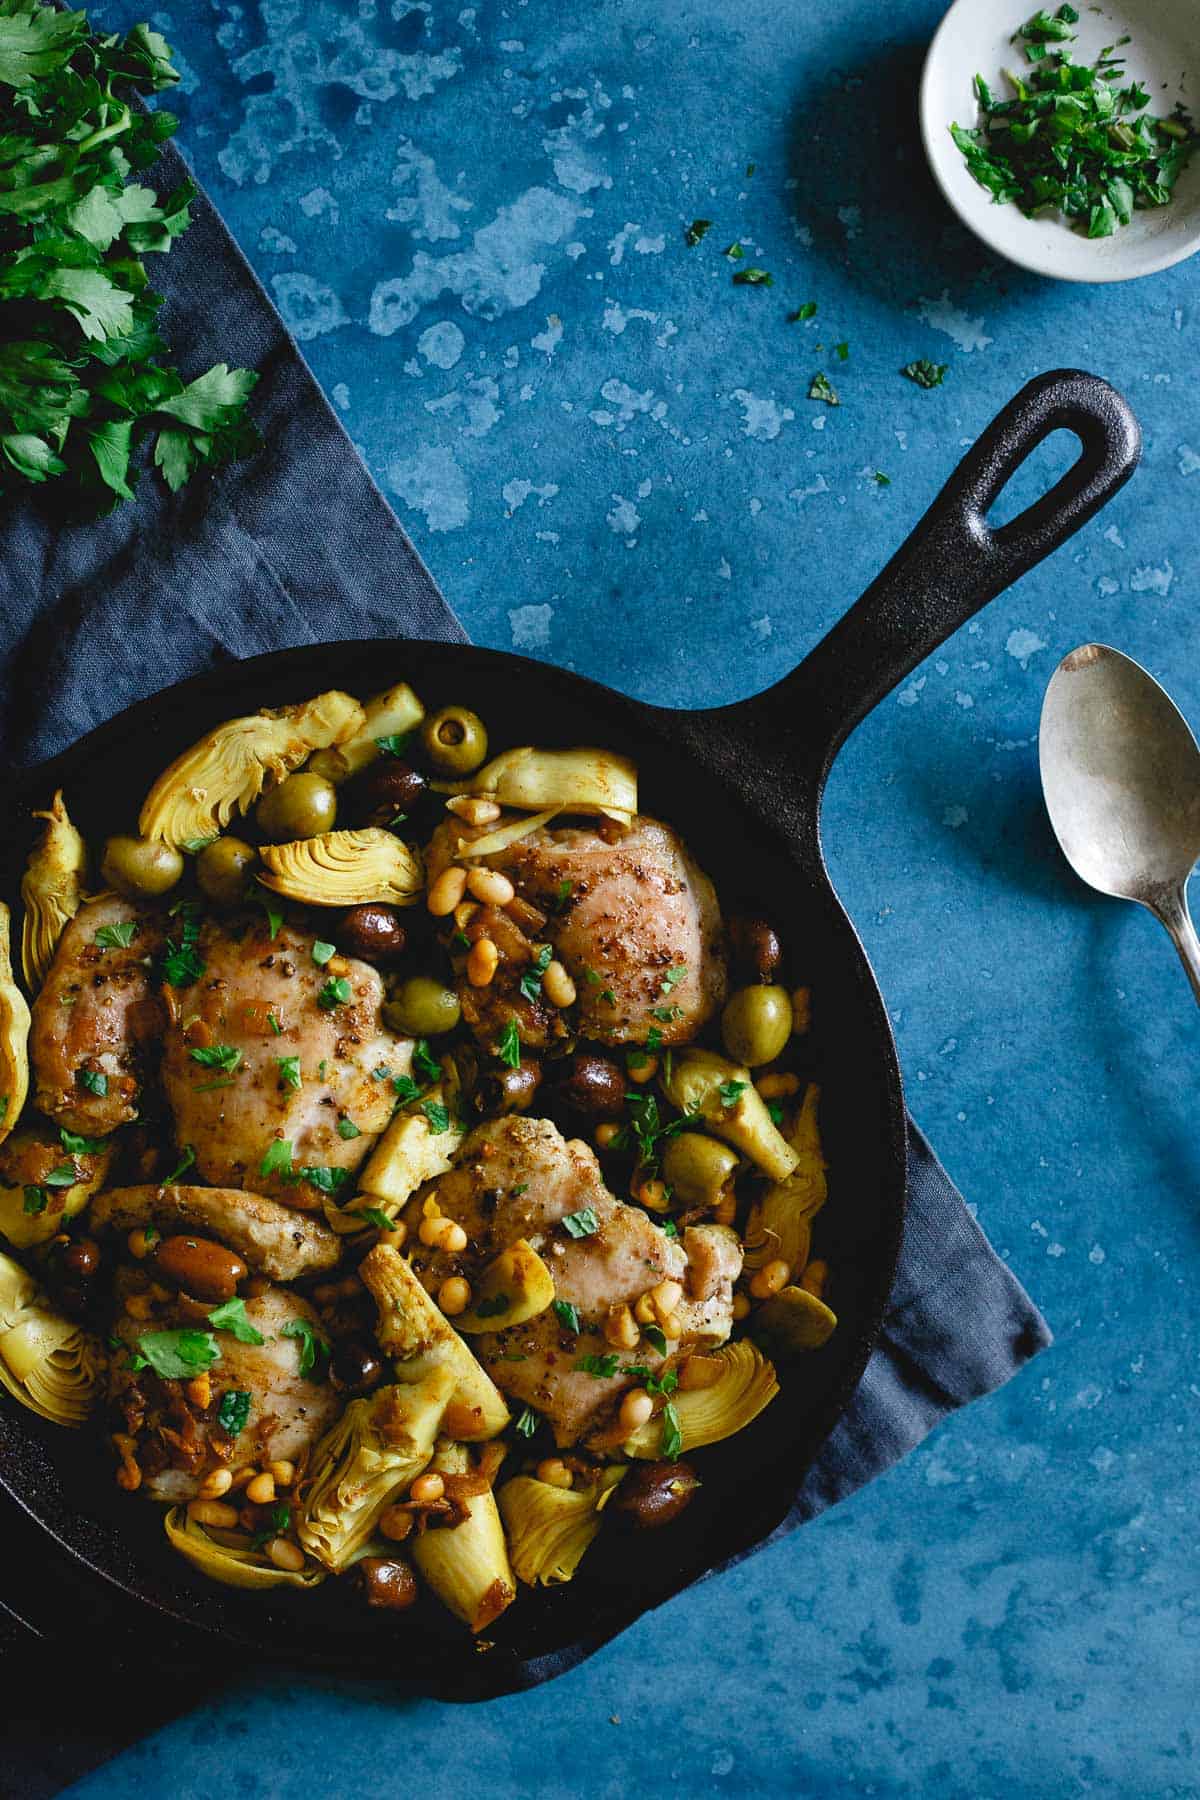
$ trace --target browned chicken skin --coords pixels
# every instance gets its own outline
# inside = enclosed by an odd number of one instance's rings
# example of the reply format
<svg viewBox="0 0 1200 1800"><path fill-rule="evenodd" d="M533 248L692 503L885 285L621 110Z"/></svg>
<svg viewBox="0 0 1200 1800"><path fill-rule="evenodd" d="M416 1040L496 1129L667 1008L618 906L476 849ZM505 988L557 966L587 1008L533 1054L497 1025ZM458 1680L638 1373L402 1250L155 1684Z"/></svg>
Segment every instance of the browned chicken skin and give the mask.
<svg viewBox="0 0 1200 1800"><path fill-rule="evenodd" d="M184 1185L142 1185L105 1190L92 1203L89 1217L92 1230L124 1233L151 1224L164 1234L191 1231L216 1238L238 1254L252 1270L278 1280L290 1281L334 1268L340 1257L340 1239L327 1225L263 1195L225 1188Z"/></svg>
<svg viewBox="0 0 1200 1800"><path fill-rule="evenodd" d="M105 1136L138 1116L140 1091L166 1019L151 966L163 946L163 919L113 895L86 904L64 930L47 977L33 1005L30 1047L36 1082L35 1106L62 1126L90 1137ZM114 930L124 936L133 927L130 945L97 943L97 934Z"/></svg>
<svg viewBox="0 0 1200 1800"><path fill-rule="evenodd" d="M577 1336L552 1308L524 1325L472 1337L470 1345L504 1394L550 1419L560 1445L575 1443L609 1419L624 1391L666 1360L645 1337L632 1352L618 1356L615 1374L601 1377L575 1366L585 1357L612 1355L602 1327L611 1307L632 1303L665 1279L679 1282L685 1292L676 1309L684 1332L671 1351L725 1341L732 1325L732 1285L741 1270L741 1251L733 1234L718 1227L694 1228L681 1241L666 1236L640 1208L624 1203L607 1191L594 1153L584 1141L565 1140L550 1121L512 1116L480 1125L462 1142L454 1168L414 1196L407 1213L415 1270L431 1292L452 1272L472 1277L501 1250L521 1237L531 1242L553 1274L557 1299L575 1307L582 1327ZM434 1190L440 1212L464 1226L470 1245L460 1257L424 1247L417 1236L424 1200ZM577 1238L562 1226L563 1217L582 1212L593 1215L597 1229ZM692 1279L689 1252L697 1254L696 1280Z"/></svg>
<svg viewBox="0 0 1200 1800"><path fill-rule="evenodd" d="M638 815L627 832L609 841L608 826L541 829L484 861L508 874L520 899L545 916L540 936L551 943L577 986L580 1033L605 1044L641 1043L654 1028L667 1046L693 1040L725 998L726 978L720 911L713 886L669 825ZM497 1014L514 1011L502 980L495 993L462 990L465 1017L486 1044L495 1041ZM427 859L431 878L453 860L458 841L478 834L455 817L437 828ZM523 1042L536 1048L546 1040L546 1021L517 1013ZM487 926L476 918L466 934L475 935Z"/></svg>

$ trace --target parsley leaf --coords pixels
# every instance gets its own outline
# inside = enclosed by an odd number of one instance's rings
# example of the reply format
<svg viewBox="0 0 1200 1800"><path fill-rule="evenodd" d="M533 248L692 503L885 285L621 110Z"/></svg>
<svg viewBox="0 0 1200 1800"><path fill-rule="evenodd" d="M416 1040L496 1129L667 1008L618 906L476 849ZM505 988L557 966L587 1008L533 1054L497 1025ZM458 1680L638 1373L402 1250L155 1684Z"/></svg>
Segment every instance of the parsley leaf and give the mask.
<svg viewBox="0 0 1200 1800"><path fill-rule="evenodd" d="M136 1339L143 1362L137 1366L149 1366L163 1379L184 1380L206 1370L219 1359L220 1349L212 1332L189 1329L144 1332Z"/></svg>
<svg viewBox="0 0 1200 1800"><path fill-rule="evenodd" d="M659 992L665 997L669 996L672 990L683 980L687 973L687 965L682 965L675 967L669 968L664 977Z"/></svg>
<svg viewBox="0 0 1200 1800"><path fill-rule="evenodd" d="M420 1111L424 1114L433 1133L439 1135L449 1130L450 1116L447 1107L439 1101L427 1100L421 1103Z"/></svg>
<svg viewBox="0 0 1200 1800"><path fill-rule="evenodd" d="M108 1148L108 1139L91 1139L71 1132L64 1128L59 1129L60 1142L64 1150L70 1155L90 1155L99 1154Z"/></svg>
<svg viewBox="0 0 1200 1800"><path fill-rule="evenodd" d="M238 1297L223 1303L208 1313L208 1321L214 1328L229 1331L238 1342L251 1345L262 1345L265 1341L264 1336L247 1320L244 1300Z"/></svg>
<svg viewBox="0 0 1200 1800"><path fill-rule="evenodd" d="M171 1173L165 1178L164 1185L172 1185L196 1163L196 1153L193 1146L189 1145L182 1149L179 1163Z"/></svg>
<svg viewBox="0 0 1200 1800"><path fill-rule="evenodd" d="M817 315L818 308L817 303L813 301L808 301L792 312L787 315L787 322L807 322Z"/></svg>
<svg viewBox="0 0 1200 1800"><path fill-rule="evenodd" d="M532 1437L536 1431L541 1421L538 1414L531 1408L526 1406L516 1418L514 1428L518 1434L526 1438Z"/></svg>
<svg viewBox="0 0 1200 1800"><path fill-rule="evenodd" d="M349 1169L333 1166L311 1165L302 1165L295 1178L304 1181L327 1195L334 1196L351 1178L352 1173Z"/></svg>
<svg viewBox="0 0 1200 1800"><path fill-rule="evenodd" d="M521 1043L515 1019L509 1018L505 1024L497 1046L497 1057L513 1070L521 1066Z"/></svg>
<svg viewBox="0 0 1200 1800"><path fill-rule="evenodd" d="M581 1329L577 1308L573 1304L562 1301L554 1300L553 1308L561 1324L577 1336Z"/></svg>
<svg viewBox="0 0 1200 1800"><path fill-rule="evenodd" d="M553 957L550 944L545 944L521 978L519 988L522 995L531 1002L536 1002L540 997L544 973Z"/></svg>
<svg viewBox="0 0 1200 1800"><path fill-rule="evenodd" d="M292 1177L292 1143L288 1140L272 1140L260 1164L259 1172L261 1176L266 1177L276 1173L288 1178Z"/></svg>
<svg viewBox="0 0 1200 1800"><path fill-rule="evenodd" d="M408 1104L419 1098L422 1089L410 1076L402 1075L394 1078L392 1085L397 1096L397 1103L401 1105Z"/></svg>
<svg viewBox="0 0 1200 1800"><path fill-rule="evenodd" d="M302 1086L301 1059L298 1054L275 1059L280 1072L279 1077L279 1087L285 1091L299 1091Z"/></svg>
<svg viewBox="0 0 1200 1800"><path fill-rule="evenodd" d="M218 1068L231 1074L241 1062L242 1050L230 1045L219 1044L209 1047L201 1047L191 1048L188 1053L189 1057L201 1066L208 1068Z"/></svg>
<svg viewBox="0 0 1200 1800"><path fill-rule="evenodd" d="M662 1330L656 1326L647 1325L642 1328L642 1334L652 1346L663 1356L667 1355L667 1340Z"/></svg>
<svg viewBox="0 0 1200 1800"><path fill-rule="evenodd" d="M942 385L949 365L937 365L928 359L919 359L903 366L899 372L922 388L929 389Z"/></svg>
<svg viewBox="0 0 1200 1800"><path fill-rule="evenodd" d="M102 926L95 932L94 943L101 948L128 948L132 943L137 927L137 920L123 920Z"/></svg>
<svg viewBox="0 0 1200 1800"><path fill-rule="evenodd" d="M768 286L773 284L773 276L767 271L761 268L753 266L746 269L735 272L732 279L734 285Z"/></svg>
<svg viewBox="0 0 1200 1800"><path fill-rule="evenodd" d="M839 396L826 376L823 372L818 372L812 377L807 393L808 398L821 401L830 406L840 406Z"/></svg>
<svg viewBox="0 0 1200 1800"><path fill-rule="evenodd" d="M413 1052L413 1065L419 1073L428 1080L438 1080L442 1073L440 1062L433 1054L427 1041L423 1038L416 1041Z"/></svg>
<svg viewBox="0 0 1200 1800"><path fill-rule="evenodd" d="M573 1239L581 1239L596 1234L599 1230L599 1222L594 1211L589 1207L584 1207L566 1215L560 1221L564 1228Z"/></svg>
<svg viewBox="0 0 1200 1800"><path fill-rule="evenodd" d="M87 1069L79 1069L76 1073L76 1079L79 1085L87 1091L99 1097L107 1095L107 1077L104 1073Z"/></svg>
<svg viewBox="0 0 1200 1800"><path fill-rule="evenodd" d="M620 1360L617 1353L611 1352L599 1355L589 1354L577 1359L573 1366L576 1371L584 1372L598 1378L610 1378L616 1375Z"/></svg>
<svg viewBox="0 0 1200 1800"><path fill-rule="evenodd" d="M662 1411L662 1434L660 1446L660 1452L663 1458L670 1461L677 1460L683 1446L682 1431L677 1411L673 1403L669 1400Z"/></svg>
<svg viewBox="0 0 1200 1800"><path fill-rule="evenodd" d="M362 1134L360 1130L348 1117L343 1117L338 1120L337 1130L340 1137L348 1141L355 1139Z"/></svg>
<svg viewBox="0 0 1200 1800"><path fill-rule="evenodd" d="M23 1212L27 1215L36 1215L45 1211L48 1204L49 1197L44 1187L32 1184L26 1184L23 1190Z"/></svg>
<svg viewBox="0 0 1200 1800"><path fill-rule="evenodd" d="M412 740L414 733L411 731L403 734L389 734L375 739L376 745L383 754L398 757L403 757Z"/></svg>
<svg viewBox="0 0 1200 1800"><path fill-rule="evenodd" d="M319 1357L328 1353L328 1343L315 1329L307 1318L298 1317L290 1320L282 1327L281 1336L300 1339L300 1350L299 1371L301 1375L311 1375L317 1366Z"/></svg>
<svg viewBox="0 0 1200 1800"><path fill-rule="evenodd" d="M312 946L311 956L312 962L318 966L325 966L336 952L336 946L323 940L315 940Z"/></svg>
<svg viewBox="0 0 1200 1800"><path fill-rule="evenodd" d="M735 1106L748 1085L747 1082L730 1079L719 1084L718 1091L722 1107L728 1109Z"/></svg>
<svg viewBox="0 0 1200 1800"><path fill-rule="evenodd" d="M394 1229L394 1220L380 1208L369 1206L364 1206L355 1209L356 1214L378 1229L384 1231L390 1231Z"/></svg>
<svg viewBox="0 0 1200 1800"><path fill-rule="evenodd" d="M249 1417L251 1402L251 1394L245 1390L230 1389L223 1394L217 1411L217 1422L221 1429L231 1437L237 1437L245 1428Z"/></svg>
<svg viewBox="0 0 1200 1800"><path fill-rule="evenodd" d="M352 997L352 989L350 981L344 977L336 977L328 980L317 994L317 1004L322 1010L331 1011L342 1005L349 1003Z"/></svg>
<svg viewBox="0 0 1200 1800"><path fill-rule="evenodd" d="M686 229L684 233L685 244L689 247L694 247L699 244L711 228L713 221L708 219L696 218Z"/></svg>
<svg viewBox="0 0 1200 1800"><path fill-rule="evenodd" d="M180 934L178 940L167 936L160 967L162 979L169 985L179 987L190 985L204 974L206 966L196 947L199 935L198 909L193 902L184 902L180 908Z"/></svg>

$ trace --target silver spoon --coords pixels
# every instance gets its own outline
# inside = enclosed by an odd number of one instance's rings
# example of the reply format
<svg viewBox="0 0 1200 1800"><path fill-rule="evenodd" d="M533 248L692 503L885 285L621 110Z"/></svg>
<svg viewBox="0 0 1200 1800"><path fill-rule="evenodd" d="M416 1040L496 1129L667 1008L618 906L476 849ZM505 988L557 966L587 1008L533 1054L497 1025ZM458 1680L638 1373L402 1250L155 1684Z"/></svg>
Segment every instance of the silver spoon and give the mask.
<svg viewBox="0 0 1200 1800"><path fill-rule="evenodd" d="M1090 642L1068 653L1052 676L1043 702L1039 743L1041 778L1049 816L1061 848L1079 877L1101 892L1140 903L1152 912L1168 930L1200 1003L1200 945L1187 905L1186 885L1200 852L1200 749L1184 717L1161 686L1140 665L1110 647Z"/></svg>

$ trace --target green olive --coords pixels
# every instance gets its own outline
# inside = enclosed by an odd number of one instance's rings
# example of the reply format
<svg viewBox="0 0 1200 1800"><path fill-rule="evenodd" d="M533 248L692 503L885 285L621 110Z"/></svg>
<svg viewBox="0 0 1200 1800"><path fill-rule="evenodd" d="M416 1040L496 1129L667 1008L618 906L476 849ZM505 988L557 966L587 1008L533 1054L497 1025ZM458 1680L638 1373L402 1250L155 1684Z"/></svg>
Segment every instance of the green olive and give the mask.
<svg viewBox="0 0 1200 1800"><path fill-rule="evenodd" d="M130 835L118 835L109 838L105 845L100 872L105 883L129 899L153 898L164 894L176 885L183 872L184 860L179 850L163 841L146 839Z"/></svg>
<svg viewBox="0 0 1200 1800"><path fill-rule="evenodd" d="M460 1006L456 993L435 979L427 976L411 976L398 983L383 1010L383 1019L390 1029L403 1036L426 1037L442 1035L454 1029L459 1022Z"/></svg>
<svg viewBox="0 0 1200 1800"><path fill-rule="evenodd" d="M736 991L727 1003L722 1014L721 1029L725 1048L733 1059L751 1068L773 1061L786 1046L794 1028L790 994L783 986L764 985L744 988Z"/></svg>
<svg viewBox="0 0 1200 1800"><path fill-rule="evenodd" d="M715 1205L736 1169L739 1160L735 1150L700 1132L685 1131L668 1140L662 1156L662 1176L672 1192L672 1202L686 1208Z"/></svg>
<svg viewBox="0 0 1200 1800"><path fill-rule="evenodd" d="M488 740L486 728L476 713L462 706L446 706L425 719L421 732L421 738L426 758L434 769L443 775L456 776L471 774L482 765L487 756Z"/></svg>
<svg viewBox="0 0 1200 1800"><path fill-rule="evenodd" d="M335 786L323 776L310 772L301 772L288 777L259 802L256 812L256 824L269 842L284 843L318 836L333 829L337 811L337 794Z"/></svg>
<svg viewBox="0 0 1200 1800"><path fill-rule="evenodd" d="M250 871L257 859L257 854L251 845L234 836L220 837L199 853L196 862L197 882L206 896L219 906L234 907L243 900Z"/></svg>

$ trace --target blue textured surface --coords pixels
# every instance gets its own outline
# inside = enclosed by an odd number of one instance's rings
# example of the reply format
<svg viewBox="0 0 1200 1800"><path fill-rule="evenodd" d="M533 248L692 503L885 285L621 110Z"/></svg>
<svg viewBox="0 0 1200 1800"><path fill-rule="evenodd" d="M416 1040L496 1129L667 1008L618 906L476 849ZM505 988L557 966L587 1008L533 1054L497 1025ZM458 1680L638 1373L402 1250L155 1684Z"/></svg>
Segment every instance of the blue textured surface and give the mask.
<svg viewBox="0 0 1200 1800"><path fill-rule="evenodd" d="M1200 679L1186 599L1197 579L1196 264L1127 288L1059 288L1009 270L978 250L933 195L912 132L913 81L939 8L925 0L849 0L819 9L752 0L582 7L276 1L154 14L181 52L183 143L473 637L576 666L643 696L683 704L735 698L782 674L850 601L917 518L970 438L1031 373L1063 363L1095 368L1127 392L1147 433L1143 470L1098 522L955 639L856 734L833 775L825 820L830 861L892 1005L912 1110L1059 1333L1057 1346L1009 1389L953 1419L899 1469L786 1544L681 1599L559 1684L469 1712L290 1682L248 1688L166 1730L79 1786L88 1796L490 1791L505 1794L737 1793L1198 1795L1193 1733L1200 1627L1195 1585L1198 1177L1193 1131L1196 1015L1167 941L1146 917L1084 893L1057 859L1039 803L1035 736L1042 689L1059 655L1087 636L1113 641L1149 665L1200 719ZM736 237L775 276L772 288L734 288L721 249ZM945 388L923 394L896 371L923 354L951 365ZM804 398L822 366L842 394L838 410ZM716 221L704 245L686 250L681 228L697 214ZM812 324L786 324L785 312L813 298ZM114 26L132 15L110 0L93 15Z"/></svg>

